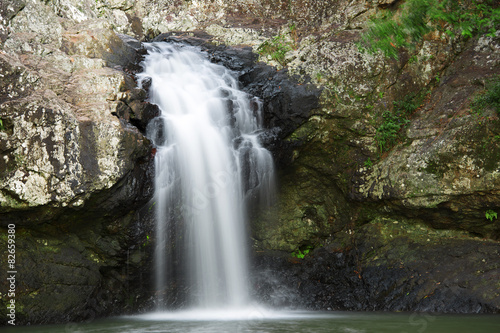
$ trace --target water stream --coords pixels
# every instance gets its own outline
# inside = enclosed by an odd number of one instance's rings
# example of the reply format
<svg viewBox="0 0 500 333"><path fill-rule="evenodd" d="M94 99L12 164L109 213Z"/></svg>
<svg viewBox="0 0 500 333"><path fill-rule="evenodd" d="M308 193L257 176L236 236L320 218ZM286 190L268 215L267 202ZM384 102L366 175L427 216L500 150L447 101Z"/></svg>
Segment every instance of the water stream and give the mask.
<svg viewBox="0 0 500 333"><path fill-rule="evenodd" d="M246 208L249 202L271 200L273 189L273 163L271 154L260 145L258 136L262 133L260 100L238 89L237 76L225 67L212 63L195 47L162 43L146 44L148 53L143 62L143 72L137 77L140 85L148 80L150 102L157 104L162 114L150 123L147 130L157 149L155 160L156 172L156 183L155 202L157 223L155 261L156 286L159 308L168 308L172 285L188 290L188 304L192 307L204 309L225 308L235 309L245 307L249 302L246 227Z"/></svg>

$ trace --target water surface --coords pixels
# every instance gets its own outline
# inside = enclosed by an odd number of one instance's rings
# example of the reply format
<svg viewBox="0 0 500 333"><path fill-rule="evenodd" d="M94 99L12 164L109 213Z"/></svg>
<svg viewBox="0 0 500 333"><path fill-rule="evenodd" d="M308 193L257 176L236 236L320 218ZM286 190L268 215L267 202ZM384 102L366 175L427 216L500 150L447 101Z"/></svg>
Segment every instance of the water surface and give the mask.
<svg viewBox="0 0 500 333"><path fill-rule="evenodd" d="M264 312L257 309L246 312L231 313L226 317L216 313L205 316L201 315L197 317L196 311L184 312L156 313L134 316L126 316L95 321L89 323L48 326L18 327L14 329L8 329L7 332L67 333L72 332L91 333L155 333L159 332L182 333L281 333L289 332L294 333L338 332L347 333L455 333L460 332L475 333L500 332L500 315L436 315L421 313L380 313L348 312Z"/></svg>

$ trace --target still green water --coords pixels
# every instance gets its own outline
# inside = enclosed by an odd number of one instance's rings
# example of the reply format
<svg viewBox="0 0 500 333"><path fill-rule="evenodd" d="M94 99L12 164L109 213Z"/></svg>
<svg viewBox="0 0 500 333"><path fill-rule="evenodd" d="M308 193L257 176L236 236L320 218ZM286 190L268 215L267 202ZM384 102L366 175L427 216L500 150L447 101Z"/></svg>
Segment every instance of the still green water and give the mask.
<svg viewBox="0 0 500 333"><path fill-rule="evenodd" d="M418 313L373 313L339 312L284 312L264 317L258 314L245 320L221 318L216 320L201 317L197 319L193 317L189 319L182 315L169 314L165 316L159 315L154 315L119 317L87 323L43 326L31 326L8 328L4 331L19 333L23 332L30 333L92 333L154 333L159 332L186 333L279 333L283 332L298 333L334 332L349 333L449 333L466 332L471 333L500 332L500 315L435 315Z"/></svg>

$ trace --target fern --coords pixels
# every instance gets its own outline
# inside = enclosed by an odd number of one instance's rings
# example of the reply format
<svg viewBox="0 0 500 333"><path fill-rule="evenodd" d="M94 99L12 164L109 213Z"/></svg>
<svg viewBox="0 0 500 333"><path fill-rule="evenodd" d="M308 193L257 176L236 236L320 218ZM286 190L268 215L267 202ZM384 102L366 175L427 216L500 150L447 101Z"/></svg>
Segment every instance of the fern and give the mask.
<svg viewBox="0 0 500 333"><path fill-rule="evenodd" d="M382 152L390 150L396 143L400 132L410 122L408 118L418 107L422 101L424 95L422 94L411 94L401 100L393 102L393 111L391 112L387 110L382 114L383 121L377 130L375 137L378 143L380 151Z"/></svg>

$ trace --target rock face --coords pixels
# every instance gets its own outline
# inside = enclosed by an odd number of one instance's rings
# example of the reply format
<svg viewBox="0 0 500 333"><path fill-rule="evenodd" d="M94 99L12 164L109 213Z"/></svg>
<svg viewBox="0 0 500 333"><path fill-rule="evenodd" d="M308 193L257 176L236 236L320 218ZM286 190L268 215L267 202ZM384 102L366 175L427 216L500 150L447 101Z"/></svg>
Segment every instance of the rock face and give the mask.
<svg viewBox="0 0 500 333"><path fill-rule="evenodd" d="M498 131L498 116L492 109L478 115L471 111L470 102L499 69L498 38L482 37L469 40L450 40L440 35L430 35L412 53L402 53L398 62L360 54L353 44L358 33L340 30L318 42L304 41L288 64L290 72L309 74L316 83L324 87L320 108L285 140L296 144L291 164L282 171L279 202L273 210L264 214L254 225L255 244L258 249L301 253L311 251L310 256L278 269L273 254L258 260L260 266L285 276L278 284L302 285L301 289L292 294L298 299L309 299L311 308L409 310L452 312L500 312L497 277L499 273L499 224L495 218L487 219L486 212L495 213L499 210L497 177L499 168L495 136ZM376 137L384 112L413 94L425 95L399 134L398 141L387 153L379 147ZM431 235L438 230L448 230L438 239L429 236L422 243L414 233L404 231L420 227ZM393 225L401 226L402 230L388 237L385 231ZM480 259L475 256L477 250L486 255ZM449 256L445 248L455 254Z"/></svg>
<svg viewBox="0 0 500 333"><path fill-rule="evenodd" d="M256 297L278 306L302 306L313 309L430 311L445 312L499 312L500 224L491 214L500 212L498 115L488 107L481 115L471 111L470 102L499 71L500 37L451 38L444 34L430 32L414 50L401 50L399 61L362 53L355 44L369 17L380 10L396 10L398 0L330 0L326 1L244 0L190 1L0 0L0 207L1 247L5 249L7 224L16 223L17 270L23 272L23 283L16 292L18 323L61 322L86 319L134 309L146 303L150 254L152 147L143 134L147 124L159 111L146 102L147 92L136 88L132 75L142 50L137 40L181 38L206 50L212 60L239 72L242 88L263 99L267 132L262 138L275 156L279 177L278 203L267 212L252 212L252 237L258 256L254 257ZM417 103L391 149L382 149L376 137L386 112L409 102ZM278 35L290 45L279 62L269 54L256 55L260 45ZM7 303L2 280L1 307ZM5 266L6 255L1 256L0 265Z"/></svg>
<svg viewBox="0 0 500 333"><path fill-rule="evenodd" d="M133 105L135 118L142 119L146 109L155 109L145 103L146 94L135 91L133 79L124 70L137 62L138 53L115 33L108 22L90 17L81 21L68 3L67 11L57 11L52 2L34 1L2 1L0 7L2 18L2 46L0 52L0 118L2 122L0 133L0 217L2 253L1 264L7 268L7 225L14 224L16 232L16 266L19 276L16 292L17 324L73 321L91 318L115 312L112 304L132 308L136 300L130 300L128 289L137 287L133 282L139 275L140 259L145 257L146 251L140 247L146 237L137 211L149 200L153 193L151 144L138 129L115 115L122 104ZM3 275L0 302L4 308L8 301L5 276Z"/></svg>
<svg viewBox="0 0 500 333"><path fill-rule="evenodd" d="M409 311L446 313L497 313L500 305L497 292L498 288L498 242L473 239L465 232L435 230L423 224L416 224L412 221L381 218L364 225L343 237L337 232L335 239L325 246L317 248L302 259L266 254L255 258L256 273L254 277L256 293L263 301L277 307L302 308L317 310L338 309L354 311Z"/></svg>

